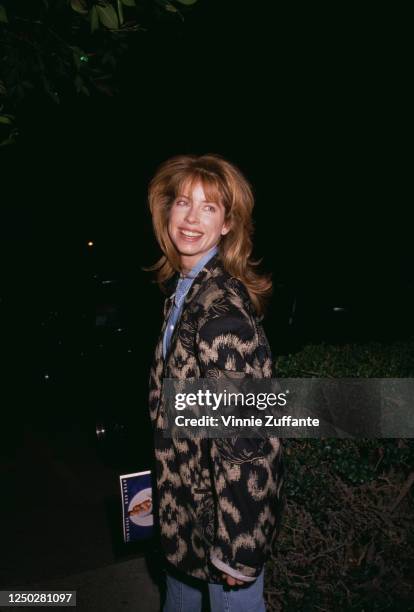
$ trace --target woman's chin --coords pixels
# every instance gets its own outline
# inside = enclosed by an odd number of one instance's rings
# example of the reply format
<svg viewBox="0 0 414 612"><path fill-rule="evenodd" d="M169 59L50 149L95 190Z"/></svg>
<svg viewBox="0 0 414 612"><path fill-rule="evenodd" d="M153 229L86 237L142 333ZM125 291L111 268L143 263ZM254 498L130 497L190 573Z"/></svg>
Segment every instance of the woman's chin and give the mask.
<svg viewBox="0 0 414 612"><path fill-rule="evenodd" d="M189 243L181 241L177 241L176 245L175 245L178 251L182 254L190 255L193 254L197 253L200 249L200 244L198 243Z"/></svg>

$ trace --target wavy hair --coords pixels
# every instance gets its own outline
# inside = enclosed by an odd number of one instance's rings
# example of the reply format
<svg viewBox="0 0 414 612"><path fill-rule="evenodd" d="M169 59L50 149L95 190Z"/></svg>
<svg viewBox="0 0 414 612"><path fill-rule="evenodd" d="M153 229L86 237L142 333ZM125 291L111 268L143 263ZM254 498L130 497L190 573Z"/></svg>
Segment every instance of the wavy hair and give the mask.
<svg viewBox="0 0 414 612"><path fill-rule="evenodd" d="M259 274L255 269L261 262L251 260L253 228L252 213L254 202L252 188L238 167L216 154L204 155L177 155L167 160L159 166L149 185L148 200L155 236L164 255L152 266L143 270L156 272L156 281L164 292L168 281L175 273L180 271L180 257L168 233L168 220L171 207L175 199L187 185L191 188L200 181L208 201L221 203L225 210L225 220L230 224L230 230L226 235L222 236L218 245L220 258L226 270L230 275L239 279L245 286L258 315L263 315L267 301L272 291L272 283L270 274Z"/></svg>

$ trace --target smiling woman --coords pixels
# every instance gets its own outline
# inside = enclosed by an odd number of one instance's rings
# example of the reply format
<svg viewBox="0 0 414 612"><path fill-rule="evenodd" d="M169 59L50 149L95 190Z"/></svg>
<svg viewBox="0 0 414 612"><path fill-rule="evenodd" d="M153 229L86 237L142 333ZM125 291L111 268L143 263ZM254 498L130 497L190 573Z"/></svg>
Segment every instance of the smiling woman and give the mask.
<svg viewBox="0 0 414 612"><path fill-rule="evenodd" d="M161 391L164 378L184 379L230 378L239 383L243 377L270 378L272 374L272 354L261 324L265 303L271 289L270 278L257 272L251 259L253 226L252 221L253 197L251 187L238 168L218 155L183 155L167 160L158 170L149 187L149 201L155 234L163 254L153 268L162 290L168 280L174 279L175 291L165 302L164 320L150 373L149 409L154 433L156 490L154 494L155 519L166 563L167 594L164 612L197 611L202 609L202 591L207 588L212 612L221 612L230 608L245 611L264 612L263 585L264 565L280 527L283 504L283 471L282 448L278 437L227 440L202 438L178 439L165 437L166 409ZM242 588L225 590L223 585Z"/></svg>
<svg viewBox="0 0 414 612"><path fill-rule="evenodd" d="M178 247L191 244L183 241L183 235L180 246L177 238L177 228L171 233L176 208L189 210L189 217L180 217L182 231L203 233L206 224L208 237L212 239L213 218L220 217L215 227L216 246L227 271L242 282L258 315L262 316L272 289L272 282L268 275L258 274L255 268L260 263L251 259L253 228L252 213L254 205L254 199L251 186L238 168L218 155L207 155L199 156L184 155L171 158L159 167L149 186L149 205L152 216L154 232L163 254L157 263L145 270L155 272L161 290L167 291L166 284L177 272L181 273L183 264L182 255ZM198 250L205 241L200 239L195 241ZM203 218L197 218L201 213L198 207L204 204Z"/></svg>
<svg viewBox="0 0 414 612"><path fill-rule="evenodd" d="M189 180L183 187L184 193L175 198L170 211L168 226L168 233L177 250L180 254L181 264L181 269L183 273L189 272L198 261L202 257L219 242L220 238L228 233L229 225L225 220L225 208L220 202L207 202L202 183L197 181L193 186Z"/></svg>

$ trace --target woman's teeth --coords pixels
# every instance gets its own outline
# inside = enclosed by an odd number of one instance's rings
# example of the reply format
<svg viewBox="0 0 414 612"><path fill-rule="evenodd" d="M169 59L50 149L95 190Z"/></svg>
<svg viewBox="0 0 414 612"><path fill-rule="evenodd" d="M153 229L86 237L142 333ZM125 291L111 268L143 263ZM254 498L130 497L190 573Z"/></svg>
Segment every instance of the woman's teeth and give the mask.
<svg viewBox="0 0 414 612"><path fill-rule="evenodd" d="M188 231L181 230L181 232L184 236L191 237L200 237L202 235L201 233Z"/></svg>

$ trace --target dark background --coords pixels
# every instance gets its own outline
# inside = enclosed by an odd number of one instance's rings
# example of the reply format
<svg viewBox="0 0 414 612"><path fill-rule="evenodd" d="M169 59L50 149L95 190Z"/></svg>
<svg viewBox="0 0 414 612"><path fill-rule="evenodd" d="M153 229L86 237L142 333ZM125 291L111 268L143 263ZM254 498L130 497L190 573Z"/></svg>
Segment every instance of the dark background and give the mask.
<svg viewBox="0 0 414 612"><path fill-rule="evenodd" d="M308 342L391 341L410 337L413 300L412 255L408 205L405 109L407 102L403 60L404 36L396 38L393 21L384 14L343 13L330 15L281 10L273 15L235 2L199 2L177 29L162 21L135 37L117 72L118 96L65 97L60 106L46 101L36 91L27 99L20 113L21 131L19 146L3 148L2 298L5 358L14 394L34 389L31 398L47 406L43 393L73 398L70 413L86 414L80 396L95 406L98 397L121 399L121 403L136 406L138 397L145 413L147 374L161 322L162 296L142 267L153 263L159 256L146 203L147 184L159 164L173 154L217 152L238 165L252 184L256 196L254 257L263 258L262 269L273 273L275 292L264 324L275 355L295 351ZM19 408L30 418L34 414L27 401ZM105 313L99 326L95 315Z"/></svg>
<svg viewBox="0 0 414 612"><path fill-rule="evenodd" d="M146 468L151 446L146 403L149 365L161 324L162 296L142 267L153 263L160 254L153 235L146 200L147 183L160 163L175 153L219 153L238 165L252 184L256 195L254 256L263 258L262 269L272 272L276 290L264 325L275 355L297 350L308 342L382 341L410 338L413 295L411 232L409 209L406 107L408 100L403 61L404 37L396 37L393 23L384 15L282 13L274 15L233 2L199 2L177 31L162 23L135 40L118 73L120 95L113 97L67 98L57 107L34 93L21 110L20 145L2 150L2 346L4 354L2 428L4 454L13 461L35 431L34 454L59 432L65 432L68 454L96 444L96 423L105 423L107 437L101 459L120 473Z"/></svg>

